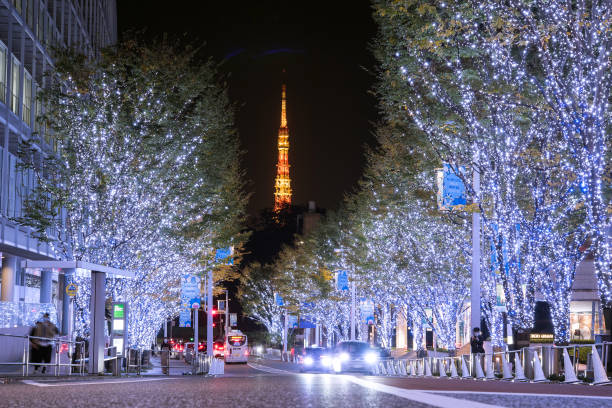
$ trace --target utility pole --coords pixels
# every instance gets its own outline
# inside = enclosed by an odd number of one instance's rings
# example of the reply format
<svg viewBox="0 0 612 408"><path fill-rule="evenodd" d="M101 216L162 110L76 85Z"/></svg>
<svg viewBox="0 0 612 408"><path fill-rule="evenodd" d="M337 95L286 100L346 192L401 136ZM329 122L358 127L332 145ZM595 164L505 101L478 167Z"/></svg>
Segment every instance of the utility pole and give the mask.
<svg viewBox="0 0 612 408"><path fill-rule="evenodd" d="M480 322L481 318L480 313L480 299L481 297L480 288L480 211L474 210L472 214L472 256L471 291L471 325L472 329L476 328L480 328ZM480 174L474 165L473 177L474 202L479 203L480 187Z"/></svg>
<svg viewBox="0 0 612 408"><path fill-rule="evenodd" d="M194 361L193 359L194 370L197 370L198 353L199 341L199 308L193 308L194 316L194 326L193 324L194 330Z"/></svg>
<svg viewBox="0 0 612 408"><path fill-rule="evenodd" d="M284 314L284 318L283 339L283 355L282 360L284 361L287 357L287 351L288 331L288 317L287 310L285 307Z"/></svg>
<svg viewBox="0 0 612 408"><path fill-rule="evenodd" d="M207 278L206 288L207 296L207 356L214 356L213 345L213 279L212 268L208 269Z"/></svg>
<svg viewBox="0 0 612 408"><path fill-rule="evenodd" d="M229 323L229 309L228 294L228 290L225 290L226 299L225 302L225 327L224 332L226 337L228 335L230 326Z"/></svg>
<svg viewBox="0 0 612 408"><path fill-rule="evenodd" d="M351 300L350 319L351 323L350 340L354 341L356 336L356 323L355 318L356 306L355 301L356 303L355 286L355 282L356 281L352 280L351 285Z"/></svg>

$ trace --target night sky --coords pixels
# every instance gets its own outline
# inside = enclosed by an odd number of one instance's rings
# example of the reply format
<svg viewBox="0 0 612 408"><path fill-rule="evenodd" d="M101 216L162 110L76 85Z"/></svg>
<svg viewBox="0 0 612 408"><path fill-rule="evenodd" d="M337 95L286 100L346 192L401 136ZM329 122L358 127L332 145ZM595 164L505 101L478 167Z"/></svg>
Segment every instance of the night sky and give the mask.
<svg viewBox="0 0 612 408"><path fill-rule="evenodd" d="M248 189L253 194L249 206L250 214L273 205L273 189L277 157L277 133L280 121L280 90L283 80L287 85L287 103L290 138L289 154L294 204L300 205L314 199L321 208L336 209L344 194L352 190L361 175L364 163L364 145L374 143L372 122L377 120L376 99L368 93L375 81L373 70L375 62L368 48L376 32L369 0L319 2L275 1L178 1L174 2L150 0L145 2L120 0L118 4L119 31L147 29L146 35L152 37L167 33L170 37L183 36L197 44L205 43L204 52L223 64L221 70L227 75L231 99L238 105L237 124L244 154L243 167L249 180Z"/></svg>

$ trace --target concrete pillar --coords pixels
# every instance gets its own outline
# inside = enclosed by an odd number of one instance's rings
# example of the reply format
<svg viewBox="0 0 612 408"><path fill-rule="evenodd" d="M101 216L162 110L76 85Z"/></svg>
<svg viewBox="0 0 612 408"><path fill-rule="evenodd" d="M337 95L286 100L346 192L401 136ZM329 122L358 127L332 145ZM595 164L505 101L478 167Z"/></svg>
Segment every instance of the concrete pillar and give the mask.
<svg viewBox="0 0 612 408"><path fill-rule="evenodd" d="M89 374L102 374L104 371L104 355L105 339L104 335L105 313L105 280L106 274L102 272L92 271L91 276L90 320L89 355Z"/></svg>
<svg viewBox="0 0 612 408"><path fill-rule="evenodd" d="M52 299L52 280L53 274L52 270L43 270L41 273L40 299L40 303L51 303Z"/></svg>
<svg viewBox="0 0 612 408"><path fill-rule="evenodd" d="M2 275L1 298L2 301L14 301L14 290L16 282L17 257L12 255L7 254L3 254L2 263Z"/></svg>

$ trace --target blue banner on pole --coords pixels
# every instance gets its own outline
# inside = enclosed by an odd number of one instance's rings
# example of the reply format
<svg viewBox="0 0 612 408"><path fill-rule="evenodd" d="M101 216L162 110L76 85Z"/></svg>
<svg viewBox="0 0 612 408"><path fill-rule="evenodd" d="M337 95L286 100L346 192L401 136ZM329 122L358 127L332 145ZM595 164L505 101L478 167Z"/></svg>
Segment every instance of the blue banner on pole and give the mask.
<svg viewBox="0 0 612 408"><path fill-rule="evenodd" d="M215 252L215 261L218 263L228 265L233 265L233 257L232 259L233 251L233 247L229 246L231 247L222 248L218 248Z"/></svg>
<svg viewBox="0 0 612 408"><path fill-rule="evenodd" d="M191 310L189 309L182 309L179 314L179 327L192 327L191 316Z"/></svg>
<svg viewBox="0 0 612 408"><path fill-rule="evenodd" d="M201 304L200 283L200 278L196 276L189 274L184 274L181 279L181 308L199 308Z"/></svg>
<svg viewBox="0 0 612 408"><path fill-rule="evenodd" d="M284 302L283 298L279 294L275 293L275 302L277 306L284 306Z"/></svg>
<svg viewBox="0 0 612 408"><path fill-rule="evenodd" d="M362 299L359 304L361 321L367 324L374 324L374 304L371 300L367 299Z"/></svg>
<svg viewBox="0 0 612 408"><path fill-rule="evenodd" d="M462 179L455 172L461 174L465 173L465 166L454 166L454 169L449 163L444 163L442 170L438 172L438 178L437 182L438 186L438 205L441 210L452 210L454 206L466 205L466 189Z"/></svg>
<svg viewBox="0 0 612 408"><path fill-rule="evenodd" d="M288 328L294 329L298 328L298 320L297 316L293 315L288 315Z"/></svg>
<svg viewBox="0 0 612 408"><path fill-rule="evenodd" d="M349 273L345 270L339 270L337 273L337 290L344 291L349 289L348 274Z"/></svg>
<svg viewBox="0 0 612 408"><path fill-rule="evenodd" d="M316 328L316 324L312 322L312 320L310 316L304 316L299 318L299 328Z"/></svg>

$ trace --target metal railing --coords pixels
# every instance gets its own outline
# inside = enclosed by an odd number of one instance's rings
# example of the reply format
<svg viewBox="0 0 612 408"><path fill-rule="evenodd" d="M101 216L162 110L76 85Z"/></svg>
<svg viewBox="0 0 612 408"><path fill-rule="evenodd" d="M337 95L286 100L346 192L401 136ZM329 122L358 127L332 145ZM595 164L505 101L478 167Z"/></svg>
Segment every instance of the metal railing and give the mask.
<svg viewBox="0 0 612 408"><path fill-rule="evenodd" d="M46 371L46 367L53 368L54 377L60 375L63 367L67 367L67 374L71 375L75 367L78 371L78 375L84 375L85 371L85 362L84 355L85 345L84 341L79 342L66 340L59 337L53 338L38 337L29 335L25 336L5 334L0 334L0 339L19 339L23 342L22 347L22 355L20 361L0 362L0 366L21 366L21 372L22 376L30 376L30 366L41 367ZM34 353L32 349L39 347L52 347L49 362L44 362L40 361L34 362L30 361ZM65 351L69 362L62 364L62 356ZM36 342L47 342L50 344L46 346L37 345ZM80 358L74 359L78 350ZM56 357L53 363L52 356Z"/></svg>

